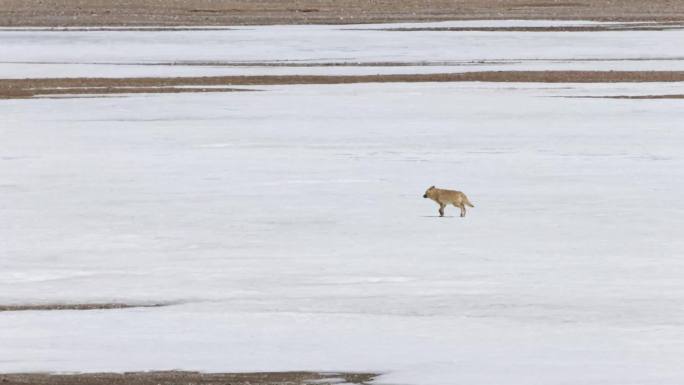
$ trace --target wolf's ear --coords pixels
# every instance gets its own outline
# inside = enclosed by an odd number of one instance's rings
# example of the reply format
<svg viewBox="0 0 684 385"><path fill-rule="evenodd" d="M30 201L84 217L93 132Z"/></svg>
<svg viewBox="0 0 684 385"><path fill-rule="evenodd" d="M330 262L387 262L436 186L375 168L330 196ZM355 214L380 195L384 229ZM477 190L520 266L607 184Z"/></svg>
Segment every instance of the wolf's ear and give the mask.
<svg viewBox="0 0 684 385"><path fill-rule="evenodd" d="M430 189L434 189L436 187L434 185L430 187Z"/></svg>

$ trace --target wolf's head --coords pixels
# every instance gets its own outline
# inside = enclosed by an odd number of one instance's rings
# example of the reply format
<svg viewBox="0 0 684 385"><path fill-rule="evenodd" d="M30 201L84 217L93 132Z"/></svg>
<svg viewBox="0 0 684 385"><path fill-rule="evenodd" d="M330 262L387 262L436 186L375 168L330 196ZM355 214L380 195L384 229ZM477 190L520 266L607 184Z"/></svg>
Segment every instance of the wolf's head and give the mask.
<svg viewBox="0 0 684 385"><path fill-rule="evenodd" d="M434 184L433 186L429 187L426 191L423 196L423 198L431 198L433 193L434 193L435 188Z"/></svg>

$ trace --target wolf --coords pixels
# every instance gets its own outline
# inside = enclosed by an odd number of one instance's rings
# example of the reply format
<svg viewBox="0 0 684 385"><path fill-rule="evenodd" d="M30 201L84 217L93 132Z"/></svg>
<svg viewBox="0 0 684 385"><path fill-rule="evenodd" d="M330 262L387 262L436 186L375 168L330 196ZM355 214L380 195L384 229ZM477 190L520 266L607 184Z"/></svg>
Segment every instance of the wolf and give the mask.
<svg viewBox="0 0 684 385"><path fill-rule="evenodd" d="M456 207L460 208L460 217L465 217L466 213L466 205L474 208L474 206L463 192L437 188L435 186L431 186L426 191L422 198L428 198L433 200L440 206L439 211L440 217L444 217L444 209L448 204L452 204Z"/></svg>

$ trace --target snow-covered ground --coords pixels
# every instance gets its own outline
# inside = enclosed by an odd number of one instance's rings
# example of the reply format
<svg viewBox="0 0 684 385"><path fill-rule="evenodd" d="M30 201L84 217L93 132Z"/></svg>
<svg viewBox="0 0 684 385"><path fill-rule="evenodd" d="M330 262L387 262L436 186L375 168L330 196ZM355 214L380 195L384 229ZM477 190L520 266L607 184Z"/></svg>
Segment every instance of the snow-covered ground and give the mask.
<svg viewBox="0 0 684 385"><path fill-rule="evenodd" d="M425 73L500 70L684 70L684 30L587 32L522 32L384 31L380 28L442 27L521 27L598 25L602 23L570 22L499 21L495 22L460 22L357 26L280 26L170 31L57 31L29 29L0 31L0 78L97 76L104 77L180 76L218 75L353 74ZM293 67L283 64L354 63L354 67ZM387 63L401 63L408 66L363 66L364 63ZM253 64L278 63L277 68L254 65L234 66L241 63Z"/></svg>
<svg viewBox="0 0 684 385"><path fill-rule="evenodd" d="M214 371L342 370L384 372L378 383L429 385L476 384L680 385L684 379L684 282L684 237L682 100L567 99L563 96L681 94L681 84L559 84L426 83L254 87L261 92L143 95L98 98L0 100L0 304L78 302L172 303L169 307L94 311L0 312L0 371L108 371L175 369ZM432 184L465 191L475 205L463 220L451 206L447 218L437 218L437 205L420 196ZM46 53L27 45L25 56L78 56L56 47ZM564 56L582 56L583 45ZM440 59L425 50L423 60ZM616 47L604 40L606 53ZM268 53L271 60L285 51Z"/></svg>

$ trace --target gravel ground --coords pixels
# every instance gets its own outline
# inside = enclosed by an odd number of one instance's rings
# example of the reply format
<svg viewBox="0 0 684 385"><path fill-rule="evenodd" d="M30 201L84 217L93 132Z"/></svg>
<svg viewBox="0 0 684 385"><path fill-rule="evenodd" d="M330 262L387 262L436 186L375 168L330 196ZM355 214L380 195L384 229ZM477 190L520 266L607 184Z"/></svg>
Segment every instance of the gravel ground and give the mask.
<svg viewBox="0 0 684 385"><path fill-rule="evenodd" d="M271 0L1 0L0 5L0 26L187 26L279 24L332 24L486 19L548 19L622 21L684 21L684 1L674 0L591 0L450 0L299 0L293 1Z"/></svg>

